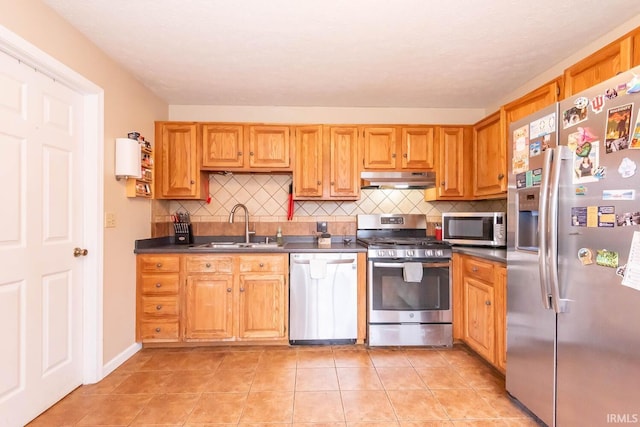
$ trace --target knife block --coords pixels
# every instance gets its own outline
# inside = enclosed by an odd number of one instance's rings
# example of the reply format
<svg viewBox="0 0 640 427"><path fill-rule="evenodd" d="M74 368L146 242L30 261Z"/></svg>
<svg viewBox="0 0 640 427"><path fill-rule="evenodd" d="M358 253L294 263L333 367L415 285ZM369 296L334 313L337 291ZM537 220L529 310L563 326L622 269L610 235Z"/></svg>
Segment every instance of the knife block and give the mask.
<svg viewBox="0 0 640 427"><path fill-rule="evenodd" d="M193 236L192 225L189 223L174 223L175 244L193 244L194 239Z"/></svg>

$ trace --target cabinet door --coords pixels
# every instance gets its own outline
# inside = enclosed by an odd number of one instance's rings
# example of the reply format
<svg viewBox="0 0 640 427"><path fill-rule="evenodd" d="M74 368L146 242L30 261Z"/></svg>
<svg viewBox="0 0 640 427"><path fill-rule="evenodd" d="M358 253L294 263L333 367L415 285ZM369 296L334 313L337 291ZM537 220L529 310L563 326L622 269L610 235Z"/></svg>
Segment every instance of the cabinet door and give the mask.
<svg viewBox="0 0 640 427"><path fill-rule="evenodd" d="M465 152L468 152L470 147L469 141L465 141L465 129L458 127L443 127L439 129L438 150L439 154L436 183L436 200L460 199L464 198L467 192L465 174L465 169L468 169ZM425 194L430 194L428 189Z"/></svg>
<svg viewBox="0 0 640 427"><path fill-rule="evenodd" d="M473 349L490 362L494 364L495 356L494 315L494 302L493 287L488 284L471 277L464 277L463 281L464 297L464 332L465 342Z"/></svg>
<svg viewBox="0 0 640 427"><path fill-rule="evenodd" d="M157 184L156 193L158 198L175 199L205 199L208 195L208 180L205 182L201 181L198 158L199 150L197 128L196 124L190 123L157 123L156 132L156 142L158 146L156 159L158 163L156 166Z"/></svg>
<svg viewBox="0 0 640 427"><path fill-rule="evenodd" d="M337 198L358 198L360 194L360 174L358 156L358 133L356 127L331 127L329 132L330 158L330 196Z"/></svg>
<svg viewBox="0 0 640 427"><path fill-rule="evenodd" d="M233 337L233 275L205 275L195 274L187 277L185 313L185 340L229 339Z"/></svg>
<svg viewBox="0 0 640 427"><path fill-rule="evenodd" d="M322 126L310 126L308 127L298 127L295 131L295 151L294 184L294 195L297 197L321 197L323 194L323 157L322 155L323 149Z"/></svg>
<svg viewBox="0 0 640 427"><path fill-rule="evenodd" d="M496 278L494 286L495 306L496 356L496 365L503 373L506 372L506 317L507 307L506 303L507 299L507 286L507 271L505 266L498 266L496 269Z"/></svg>
<svg viewBox="0 0 640 427"><path fill-rule="evenodd" d="M202 128L202 167L206 169L219 170L225 170L229 168L243 168L245 159L243 146L244 142L243 133L243 126L239 125L226 125L204 124Z"/></svg>
<svg viewBox="0 0 640 427"><path fill-rule="evenodd" d="M503 115L504 139L506 142L508 136L507 132L510 124L538 111L558 101L560 94L560 90L562 82L562 76L530 92L524 96L514 101L504 105L501 109Z"/></svg>
<svg viewBox="0 0 640 427"><path fill-rule="evenodd" d="M506 176L506 142L503 140L501 119L500 112L496 112L474 126L473 151L473 197L487 197L504 196L506 192L507 181Z"/></svg>
<svg viewBox="0 0 640 427"><path fill-rule="evenodd" d="M279 274L241 274L240 278L239 307L239 339L280 338L285 338L286 310L285 283L284 276Z"/></svg>
<svg viewBox="0 0 640 427"><path fill-rule="evenodd" d="M564 74L565 82L565 97L569 97L617 75L619 73L628 70L631 66L633 53L632 48L633 41L631 36L626 36L604 47L586 58L566 69Z"/></svg>
<svg viewBox="0 0 640 427"><path fill-rule="evenodd" d="M409 128L402 128L401 146L402 152L401 165L402 169L410 169L429 170L434 168L434 154L435 150L434 141L434 128L430 127L413 127Z"/></svg>
<svg viewBox="0 0 640 427"><path fill-rule="evenodd" d="M249 167L254 168L283 169L288 169L291 167L290 160L290 128L286 126L252 125L248 129L249 137Z"/></svg>
<svg viewBox="0 0 640 427"><path fill-rule="evenodd" d="M392 127L365 127L363 134L364 169L396 169L396 130Z"/></svg>

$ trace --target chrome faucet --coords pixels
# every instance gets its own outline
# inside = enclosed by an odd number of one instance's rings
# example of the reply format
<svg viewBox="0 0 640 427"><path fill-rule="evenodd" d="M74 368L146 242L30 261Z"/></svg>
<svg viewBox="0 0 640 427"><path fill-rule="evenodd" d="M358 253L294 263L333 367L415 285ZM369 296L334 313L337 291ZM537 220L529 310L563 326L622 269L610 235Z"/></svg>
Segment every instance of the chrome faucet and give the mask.
<svg viewBox="0 0 640 427"><path fill-rule="evenodd" d="M249 217L248 210L244 204L237 203L232 209L229 216L229 223L233 223L235 213L238 208L243 208L245 212L245 243L250 243L250 234L255 234L255 231L249 231Z"/></svg>

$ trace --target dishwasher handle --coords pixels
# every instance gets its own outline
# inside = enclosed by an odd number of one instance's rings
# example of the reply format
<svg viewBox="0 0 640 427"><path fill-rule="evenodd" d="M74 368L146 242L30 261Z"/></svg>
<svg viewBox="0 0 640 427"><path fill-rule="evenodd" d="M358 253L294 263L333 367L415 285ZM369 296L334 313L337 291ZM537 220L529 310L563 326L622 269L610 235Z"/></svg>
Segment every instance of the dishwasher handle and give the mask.
<svg viewBox="0 0 640 427"><path fill-rule="evenodd" d="M351 264L355 262L355 259L340 259L336 260L326 260L326 264ZM307 264L307 265L311 262L308 260L293 260L293 263L298 264Z"/></svg>

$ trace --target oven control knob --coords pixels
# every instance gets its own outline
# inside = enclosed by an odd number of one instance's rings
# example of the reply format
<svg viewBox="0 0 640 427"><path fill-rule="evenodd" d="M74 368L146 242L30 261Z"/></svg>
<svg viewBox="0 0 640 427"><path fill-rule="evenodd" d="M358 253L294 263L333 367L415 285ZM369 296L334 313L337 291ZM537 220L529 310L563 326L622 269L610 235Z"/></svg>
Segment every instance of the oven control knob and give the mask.
<svg viewBox="0 0 640 427"><path fill-rule="evenodd" d="M381 257L385 255L383 254L385 254L383 250L378 250L377 253L377 255Z"/></svg>
<svg viewBox="0 0 640 427"><path fill-rule="evenodd" d="M409 257L413 257L414 255L414 250L409 250L411 249L407 250L406 251L406 256Z"/></svg>
<svg viewBox="0 0 640 427"><path fill-rule="evenodd" d="M436 250L436 256L440 257L444 256L444 254L443 250Z"/></svg>
<svg viewBox="0 0 640 427"><path fill-rule="evenodd" d="M396 251L394 250L390 250L389 249L388 254L391 257L395 257L396 255Z"/></svg>
<svg viewBox="0 0 640 427"><path fill-rule="evenodd" d="M435 252L431 249L427 249L429 250L425 250L425 256L428 257L433 257L433 252Z"/></svg>

